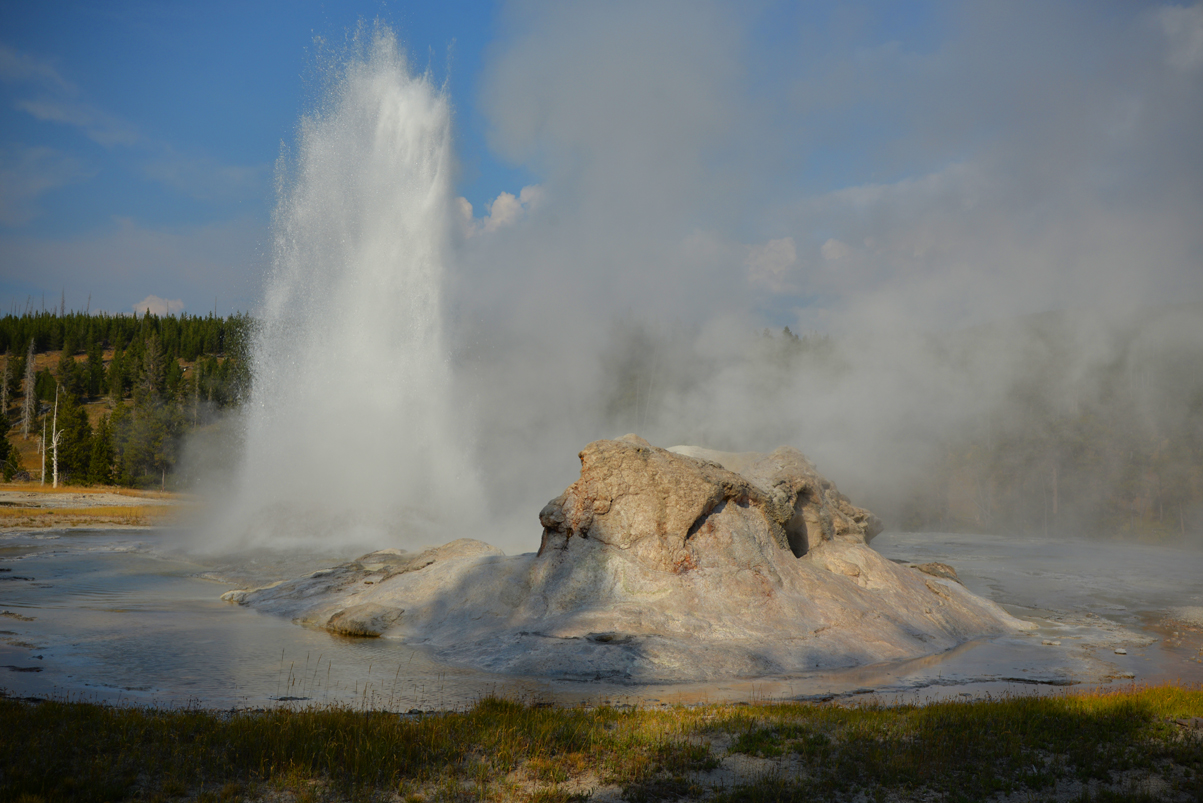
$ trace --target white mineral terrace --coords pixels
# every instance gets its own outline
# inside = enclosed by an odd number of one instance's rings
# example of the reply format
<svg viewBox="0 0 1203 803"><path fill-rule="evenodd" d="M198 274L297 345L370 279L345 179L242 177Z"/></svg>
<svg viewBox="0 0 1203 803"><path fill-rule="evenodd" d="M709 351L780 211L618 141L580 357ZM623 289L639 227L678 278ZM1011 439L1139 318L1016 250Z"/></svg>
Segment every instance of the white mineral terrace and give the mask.
<svg viewBox="0 0 1203 803"><path fill-rule="evenodd" d="M152 530L14 532L0 536L0 686L15 694L214 707L339 703L403 710L460 708L490 692L561 703L656 703L844 697L911 700L1002 692L1043 693L1073 686L1136 682L1203 683L1203 594L1199 550L1051 538L886 532L866 544L876 520L841 496L795 451L758 456L668 452L629 438L592 444L582 454L582 477L542 511L541 554L506 556L480 541L460 540L431 550L350 555L261 552L199 558L178 552L179 532Z"/></svg>

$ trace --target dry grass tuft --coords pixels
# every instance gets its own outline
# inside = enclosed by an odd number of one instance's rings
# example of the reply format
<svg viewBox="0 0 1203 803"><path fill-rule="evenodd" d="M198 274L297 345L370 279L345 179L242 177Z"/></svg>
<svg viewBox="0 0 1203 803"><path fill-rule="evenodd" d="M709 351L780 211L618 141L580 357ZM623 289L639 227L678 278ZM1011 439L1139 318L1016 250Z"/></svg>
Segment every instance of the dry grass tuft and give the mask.
<svg viewBox="0 0 1203 803"><path fill-rule="evenodd" d="M1026 698L889 707L794 704L653 709L554 709L488 697L466 712L412 716L344 708L217 713L114 708L83 704L0 702L0 801L17 800L236 799L460 801L465 800L580 801L596 791L636 803L685 799L726 801L1066 799L1099 800L1198 800L1203 792L1203 732L1180 723L1203 714L1203 691L1169 686Z"/></svg>

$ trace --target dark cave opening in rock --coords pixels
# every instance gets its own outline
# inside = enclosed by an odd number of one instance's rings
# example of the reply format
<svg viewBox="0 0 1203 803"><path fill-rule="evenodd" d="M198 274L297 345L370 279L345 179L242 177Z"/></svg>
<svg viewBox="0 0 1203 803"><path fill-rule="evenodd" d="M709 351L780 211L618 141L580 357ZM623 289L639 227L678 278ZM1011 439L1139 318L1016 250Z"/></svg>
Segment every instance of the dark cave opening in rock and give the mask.
<svg viewBox="0 0 1203 803"><path fill-rule="evenodd" d="M803 506L803 495L800 494L795 506L795 512L793 516L785 525L785 530L789 547L795 557L802 558L809 550L808 534L806 523L802 510Z"/></svg>

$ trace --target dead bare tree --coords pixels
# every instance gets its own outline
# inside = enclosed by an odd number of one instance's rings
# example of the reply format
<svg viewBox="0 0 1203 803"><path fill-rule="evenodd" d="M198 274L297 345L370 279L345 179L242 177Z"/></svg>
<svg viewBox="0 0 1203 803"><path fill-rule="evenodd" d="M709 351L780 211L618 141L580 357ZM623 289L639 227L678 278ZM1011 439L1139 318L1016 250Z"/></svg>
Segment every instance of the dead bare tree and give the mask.
<svg viewBox="0 0 1203 803"><path fill-rule="evenodd" d="M31 340L26 360L24 383L24 396L22 408L22 435L27 438L36 416L35 408L36 400L36 374L34 368L34 344Z"/></svg>
<svg viewBox="0 0 1203 803"><path fill-rule="evenodd" d="M52 488L58 488L58 450L59 444L63 435L63 431L57 429L57 413L59 390L59 386L56 384L56 389L53 420L51 431L51 445L53 452L53 479Z"/></svg>

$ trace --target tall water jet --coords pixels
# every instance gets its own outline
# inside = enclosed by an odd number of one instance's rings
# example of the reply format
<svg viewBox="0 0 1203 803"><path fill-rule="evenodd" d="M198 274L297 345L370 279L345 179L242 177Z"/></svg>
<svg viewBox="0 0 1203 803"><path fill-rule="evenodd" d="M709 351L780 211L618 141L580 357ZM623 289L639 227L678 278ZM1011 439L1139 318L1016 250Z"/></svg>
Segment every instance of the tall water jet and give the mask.
<svg viewBox="0 0 1203 803"><path fill-rule="evenodd" d="M303 543L398 546L443 542L475 528L481 496L469 456L470 440L456 401L444 330L442 290L452 224L450 104L428 75L413 75L393 33L379 26L349 57L328 70L326 88L316 110L301 119L295 153L280 157L272 261L252 350L253 389L245 420L245 453L237 499L223 518L224 546L282 546Z"/></svg>

